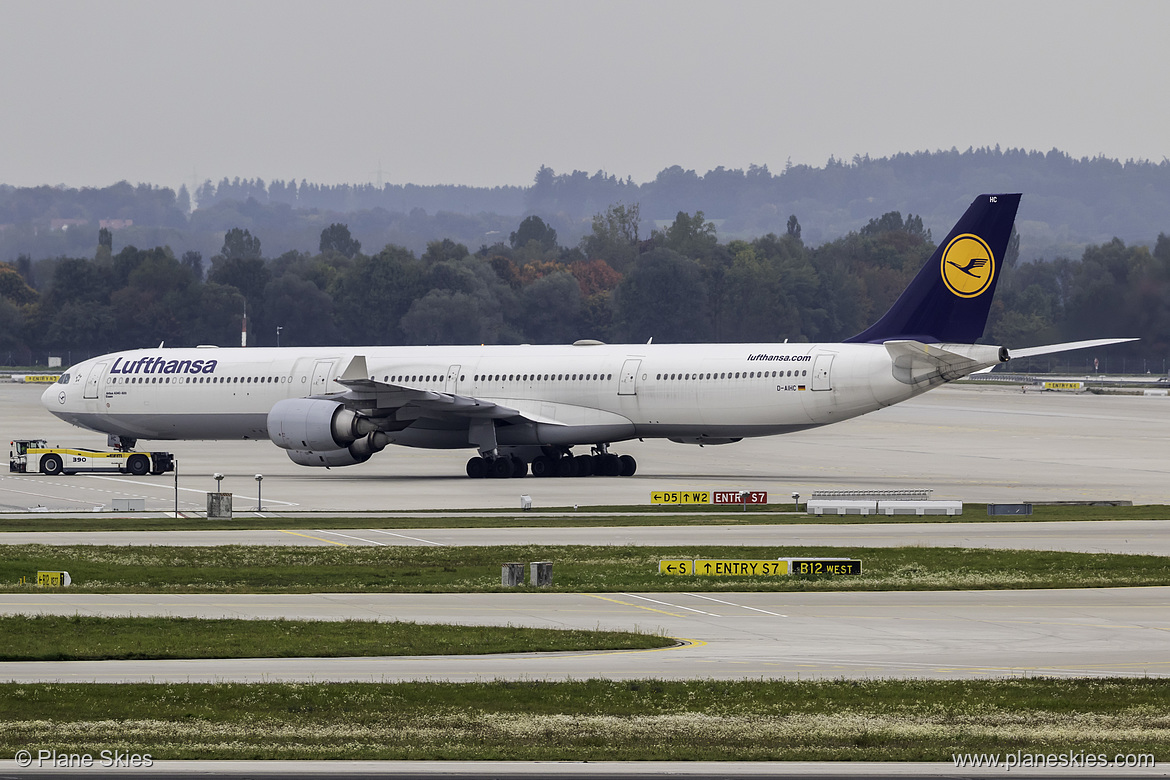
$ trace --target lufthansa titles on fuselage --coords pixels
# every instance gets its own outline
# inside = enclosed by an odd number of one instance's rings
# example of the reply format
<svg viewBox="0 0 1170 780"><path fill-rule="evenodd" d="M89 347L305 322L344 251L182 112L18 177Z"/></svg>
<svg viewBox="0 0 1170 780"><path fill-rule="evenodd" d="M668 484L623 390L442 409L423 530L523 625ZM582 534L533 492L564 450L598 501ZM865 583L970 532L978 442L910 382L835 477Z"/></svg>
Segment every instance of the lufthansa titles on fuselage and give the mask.
<svg viewBox="0 0 1170 780"><path fill-rule="evenodd" d="M123 357L117 357L110 370L110 374L214 374L218 361L214 359L204 360L169 360L163 357L147 356L136 360L123 362Z"/></svg>
<svg viewBox="0 0 1170 780"><path fill-rule="evenodd" d="M813 359L811 354L797 355L788 355L766 354L761 353L759 354L750 355L746 358L749 362L760 361L766 361L771 362L775 361L784 362L809 362Z"/></svg>

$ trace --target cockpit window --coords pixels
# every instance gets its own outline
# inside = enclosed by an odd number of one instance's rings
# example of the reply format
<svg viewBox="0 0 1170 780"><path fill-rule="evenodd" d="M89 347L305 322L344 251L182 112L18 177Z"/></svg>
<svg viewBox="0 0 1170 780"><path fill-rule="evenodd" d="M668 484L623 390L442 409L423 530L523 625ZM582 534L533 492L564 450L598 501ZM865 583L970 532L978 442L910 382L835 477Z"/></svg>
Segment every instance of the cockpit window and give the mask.
<svg viewBox="0 0 1170 780"><path fill-rule="evenodd" d="M58 383L63 384L68 384L70 380L70 373L65 373L59 378Z"/></svg>

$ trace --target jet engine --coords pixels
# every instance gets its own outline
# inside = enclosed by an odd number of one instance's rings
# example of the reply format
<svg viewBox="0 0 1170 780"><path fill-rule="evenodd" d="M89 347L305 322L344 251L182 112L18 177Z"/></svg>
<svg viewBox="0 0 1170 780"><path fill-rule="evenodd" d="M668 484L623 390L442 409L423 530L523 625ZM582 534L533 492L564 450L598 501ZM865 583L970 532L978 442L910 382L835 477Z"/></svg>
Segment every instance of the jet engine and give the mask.
<svg viewBox="0 0 1170 780"><path fill-rule="evenodd" d="M367 461L372 454L385 448L390 442L389 436L378 428L374 421L345 408L341 403L326 400L301 398L281 400L274 405L268 414L267 425L270 439L278 446L287 450L291 460L299 465L325 467L352 465Z"/></svg>

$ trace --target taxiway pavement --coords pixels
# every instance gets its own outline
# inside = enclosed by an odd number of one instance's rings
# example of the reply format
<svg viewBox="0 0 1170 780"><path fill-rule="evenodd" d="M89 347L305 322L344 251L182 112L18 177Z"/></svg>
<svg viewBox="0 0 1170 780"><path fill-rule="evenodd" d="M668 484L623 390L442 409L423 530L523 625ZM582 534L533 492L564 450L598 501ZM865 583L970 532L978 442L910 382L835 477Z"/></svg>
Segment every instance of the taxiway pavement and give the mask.
<svg viewBox="0 0 1170 780"><path fill-rule="evenodd" d="M1009 388L964 385L939 388L918 398L856 419L809 431L703 448L660 441L618 443L613 448L638 458L638 474L629 478L470 480L463 473L470 451L430 451L391 447L362 465L328 470L296 466L270 442L141 442L145 446L173 451L179 460L179 510L193 512L206 510L206 492L216 488L212 473L227 474L221 489L233 493L237 512L256 507L256 473L263 474L263 507L273 511L356 512L379 510L518 508L520 494L532 495L534 507L647 504L651 490L768 490L773 503L786 504L792 491L807 496L814 489L934 489L934 497L979 502L1124 499L1139 503L1170 503L1170 461L1165 452L1170 436L1170 398L1029 392ZM174 477L4 475L0 477L0 512L109 509L114 498L145 498L147 510L159 512L174 509ZM105 449L105 436L68 426L38 404L44 386L0 384L0 419L8 438L47 438L51 443Z"/></svg>
<svg viewBox="0 0 1170 780"><path fill-rule="evenodd" d="M194 595L37 593L0 595L0 613L16 614L155 615L206 617L397 620L424 622L652 631L687 641L683 646L653 651L510 654L467 656L0 663L0 680L77 682L497 680L633 679L880 678L886 677L973 678L1012 676L1170 676L1166 639L1170 626L1170 587L1007 591L816 593L397 594L292 594Z"/></svg>

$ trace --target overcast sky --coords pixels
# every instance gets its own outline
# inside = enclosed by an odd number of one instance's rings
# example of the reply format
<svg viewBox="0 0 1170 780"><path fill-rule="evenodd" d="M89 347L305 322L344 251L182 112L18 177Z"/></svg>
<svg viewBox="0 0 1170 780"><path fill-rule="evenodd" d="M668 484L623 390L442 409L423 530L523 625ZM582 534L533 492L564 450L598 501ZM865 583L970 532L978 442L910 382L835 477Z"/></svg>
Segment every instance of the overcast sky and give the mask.
<svg viewBox="0 0 1170 780"><path fill-rule="evenodd" d="M778 173L788 162L821 166L831 157L998 145L1160 161L1170 153L1170 2L1043 2L984 0L977 2L685 2L491 2L247 2L0 1L0 184L100 186L123 180L173 186L227 176L336 183L377 181L482 185L529 184L542 163L561 173L577 169L648 181L670 164L698 171L764 165Z"/></svg>

